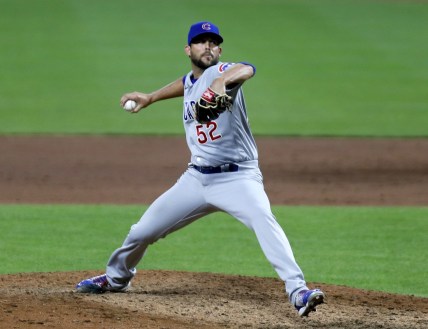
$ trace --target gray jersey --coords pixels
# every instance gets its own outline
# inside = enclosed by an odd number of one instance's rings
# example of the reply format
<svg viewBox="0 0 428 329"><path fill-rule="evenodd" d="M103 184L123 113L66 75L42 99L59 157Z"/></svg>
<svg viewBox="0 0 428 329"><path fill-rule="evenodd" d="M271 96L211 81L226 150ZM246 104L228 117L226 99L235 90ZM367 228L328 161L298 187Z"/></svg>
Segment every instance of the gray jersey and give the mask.
<svg viewBox="0 0 428 329"><path fill-rule="evenodd" d="M236 86L232 89L227 90L227 93L233 97L233 105L230 110L223 113L217 119L206 124L200 124L194 118L193 107L206 89L210 86L214 79L218 77L235 63L220 63L205 70L201 77L195 81L192 77L192 72L188 73L184 79L184 106L183 119L187 143L191 153L191 163L201 166L218 166L227 163L237 163L246 161L257 160L258 156L256 144L250 130L244 98L241 85Z"/></svg>

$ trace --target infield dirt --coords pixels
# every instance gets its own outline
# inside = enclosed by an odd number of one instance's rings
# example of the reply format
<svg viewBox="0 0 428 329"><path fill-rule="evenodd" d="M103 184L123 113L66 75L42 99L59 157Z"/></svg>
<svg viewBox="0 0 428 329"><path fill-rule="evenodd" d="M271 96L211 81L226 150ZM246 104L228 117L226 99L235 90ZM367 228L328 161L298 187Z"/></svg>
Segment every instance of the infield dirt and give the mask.
<svg viewBox="0 0 428 329"><path fill-rule="evenodd" d="M140 271L128 293L87 295L74 292L74 285L82 279L101 272L36 273L5 275L0 276L0 328L262 328L428 328L428 299L355 289L318 283L309 283L322 288L327 294L327 302L308 318L301 319L285 298L282 283L277 279L166 271ZM0 136L0 203L92 203L147 204L171 186L186 168L189 156L183 137L75 136ZM264 176L266 189L272 204L311 205L428 205L428 139L406 139L276 138L258 137L260 163Z"/></svg>

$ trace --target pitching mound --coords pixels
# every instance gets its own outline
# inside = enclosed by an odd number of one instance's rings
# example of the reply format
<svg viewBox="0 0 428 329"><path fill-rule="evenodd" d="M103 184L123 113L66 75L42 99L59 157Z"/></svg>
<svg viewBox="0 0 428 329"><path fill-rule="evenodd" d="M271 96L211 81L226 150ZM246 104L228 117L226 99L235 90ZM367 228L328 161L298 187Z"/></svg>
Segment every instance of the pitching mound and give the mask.
<svg viewBox="0 0 428 329"><path fill-rule="evenodd" d="M415 329L428 327L428 306L427 299L360 290L323 284L316 284L327 293L326 303L318 307L318 311L307 318L300 318L282 293L283 285L281 281L276 279L235 276L205 273L192 273L165 271L140 271L133 282L132 288L124 293L107 293L99 295L80 294L74 291L74 285L83 278L98 274L97 272L82 272L4 275L0 277L1 328L113 328L117 329L144 328L293 328L350 328L368 328Z"/></svg>

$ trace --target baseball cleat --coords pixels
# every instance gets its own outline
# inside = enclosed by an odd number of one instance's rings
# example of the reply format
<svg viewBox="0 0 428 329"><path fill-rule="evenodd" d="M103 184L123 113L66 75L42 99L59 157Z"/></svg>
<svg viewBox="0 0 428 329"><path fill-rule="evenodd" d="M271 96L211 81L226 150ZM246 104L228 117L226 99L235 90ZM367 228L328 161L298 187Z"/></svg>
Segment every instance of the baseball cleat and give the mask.
<svg viewBox="0 0 428 329"><path fill-rule="evenodd" d="M297 299L295 305L295 306L299 313L300 317L308 316L309 313L316 311L316 307L324 302L325 294L319 289L315 289L313 290L304 290L298 293Z"/></svg>
<svg viewBox="0 0 428 329"><path fill-rule="evenodd" d="M80 282L76 285L76 289L78 292L87 293L95 293L93 294L103 293L107 291L107 287L110 285L105 274L97 276L87 279L86 279Z"/></svg>
<svg viewBox="0 0 428 329"><path fill-rule="evenodd" d="M101 275L97 276L87 279L83 280L76 285L76 289L78 292L85 293L100 294L106 292L106 291L119 292L125 291L129 286L129 284L123 288L113 288L108 281L106 274Z"/></svg>

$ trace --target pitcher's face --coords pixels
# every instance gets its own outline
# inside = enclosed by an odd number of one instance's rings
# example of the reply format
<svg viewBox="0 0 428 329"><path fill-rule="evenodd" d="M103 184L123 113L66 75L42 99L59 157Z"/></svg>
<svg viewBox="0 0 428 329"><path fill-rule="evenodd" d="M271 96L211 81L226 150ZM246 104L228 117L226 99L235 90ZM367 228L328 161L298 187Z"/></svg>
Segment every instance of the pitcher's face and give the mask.
<svg viewBox="0 0 428 329"><path fill-rule="evenodd" d="M219 58L222 50L217 41L209 36L204 36L191 42L191 45L186 46L186 52L189 57L194 65L203 70L215 65L219 62Z"/></svg>

